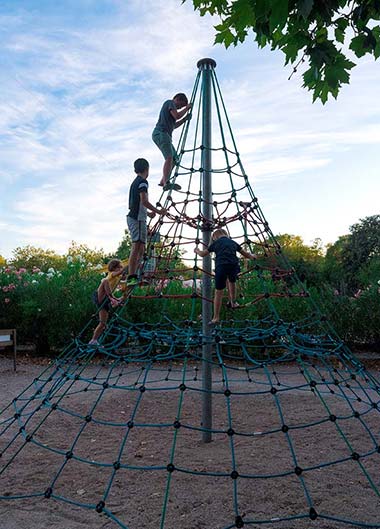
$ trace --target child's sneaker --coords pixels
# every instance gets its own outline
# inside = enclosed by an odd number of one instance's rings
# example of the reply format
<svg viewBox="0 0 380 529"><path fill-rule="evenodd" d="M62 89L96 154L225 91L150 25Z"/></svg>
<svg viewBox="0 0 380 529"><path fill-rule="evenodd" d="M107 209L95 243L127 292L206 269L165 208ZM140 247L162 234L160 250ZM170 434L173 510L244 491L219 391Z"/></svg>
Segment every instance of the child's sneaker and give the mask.
<svg viewBox="0 0 380 529"><path fill-rule="evenodd" d="M126 282L126 286L130 287L131 286L136 286L139 282L138 277L136 276L131 276L127 278Z"/></svg>
<svg viewBox="0 0 380 529"><path fill-rule="evenodd" d="M98 346L99 344L98 340L95 340L93 339L89 341L88 345L93 345Z"/></svg>
<svg viewBox="0 0 380 529"><path fill-rule="evenodd" d="M180 185L175 183L167 182L163 187L163 191L167 191L171 190L178 191L182 188L181 187Z"/></svg>

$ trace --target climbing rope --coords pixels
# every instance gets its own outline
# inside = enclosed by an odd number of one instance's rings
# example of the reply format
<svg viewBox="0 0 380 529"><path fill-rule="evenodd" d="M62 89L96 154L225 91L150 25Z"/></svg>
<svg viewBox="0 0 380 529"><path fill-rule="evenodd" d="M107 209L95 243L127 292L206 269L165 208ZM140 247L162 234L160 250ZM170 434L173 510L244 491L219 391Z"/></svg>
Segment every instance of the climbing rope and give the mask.
<svg viewBox="0 0 380 529"><path fill-rule="evenodd" d="M191 96L193 118L182 127L172 179L183 189L162 194L159 204L168 211L167 216L150 220L150 236L139 272L141 284L130 290L123 304L114 309L98 346L88 346L90 330L97 324L97 313L60 356L0 412L0 500L56 500L107 517L117 526L127 529L144 526L136 512L149 502L156 515L146 526L161 528L185 527L180 516L194 516L187 526L231 528L259 525L286 527L322 522L335 529L336 524L379 529L380 409L380 380L356 359L335 332L284 255L263 214L241 161L214 68L211 72L213 128L213 148L202 145L202 104L204 87L199 70ZM202 300L213 301L202 293L203 263L193 251L195 244L201 244L203 233L218 228L225 228L234 240L259 257L253 262L241 261L239 309L224 309L224 319L209 335L203 335L201 318ZM212 220L204 217L202 154L206 148L212 155ZM210 428L201 423L200 401L206 392L215 404L214 420ZM210 503L196 502L185 512L182 507L213 482ZM204 431L213 435L217 461L205 446L194 445ZM202 384L202 366L207 361L213 374L211 389L205 390ZM23 477L25 462L35 461L34 475ZM205 359L201 352L204 345L212 345L212 359ZM123 498L122 505L114 505L116 498ZM332 501L334 494L345 501ZM211 500L221 502L215 509Z"/></svg>

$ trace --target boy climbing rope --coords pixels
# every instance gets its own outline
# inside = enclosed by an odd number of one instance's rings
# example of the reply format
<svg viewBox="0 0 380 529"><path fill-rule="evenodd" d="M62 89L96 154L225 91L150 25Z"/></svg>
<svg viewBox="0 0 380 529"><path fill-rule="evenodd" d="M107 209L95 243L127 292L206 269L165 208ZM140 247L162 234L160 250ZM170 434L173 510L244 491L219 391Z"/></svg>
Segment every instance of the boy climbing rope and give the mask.
<svg viewBox="0 0 380 529"><path fill-rule="evenodd" d="M99 309L99 324L95 329L92 338L89 343L89 345L99 345L98 339L104 330L106 326L111 307L119 305L120 299L116 298L113 293L124 272L124 268L120 260L116 259L112 259L107 265L108 273L107 277L103 278L97 290L93 295L94 302Z"/></svg>
<svg viewBox="0 0 380 529"><path fill-rule="evenodd" d="M128 271L129 273L126 284L128 286L133 286L138 284L138 277L136 273L143 256L147 237L147 216L154 218L155 214L162 216L166 214L166 210L157 208L150 203L148 197L148 184L147 179L149 175L149 162L141 157L134 162L134 168L137 175L130 187L129 196L129 212L127 216L127 223L131 238L132 246L128 264Z"/></svg>
<svg viewBox="0 0 380 529"><path fill-rule="evenodd" d="M238 252L248 259L256 260L256 256L244 250L239 244L232 240L224 229L216 229L212 235L212 244L205 250L199 250L197 246L194 251L202 258L210 253L215 253L215 284L214 307L214 316L209 324L215 324L219 322L223 295L224 290L227 284L229 301L227 305L231 308L239 307L236 301L236 282L238 274L240 271L239 263L236 252Z"/></svg>
<svg viewBox="0 0 380 529"><path fill-rule="evenodd" d="M185 94L179 93L174 96L172 100L168 100L164 102L160 111L158 121L152 133L152 138L155 143L163 154L165 160L163 168L163 175L159 185L163 186L164 191L171 189L178 190L182 188L177 184L169 182L169 177L177 157L177 153L172 142L172 131L180 126L191 117L190 111L191 107Z"/></svg>

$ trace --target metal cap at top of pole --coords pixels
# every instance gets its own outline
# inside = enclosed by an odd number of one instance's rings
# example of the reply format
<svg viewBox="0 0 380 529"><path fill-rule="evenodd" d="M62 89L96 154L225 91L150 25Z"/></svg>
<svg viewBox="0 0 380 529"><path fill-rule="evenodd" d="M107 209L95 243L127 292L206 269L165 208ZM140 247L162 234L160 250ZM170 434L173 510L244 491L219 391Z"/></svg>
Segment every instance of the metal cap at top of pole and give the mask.
<svg viewBox="0 0 380 529"><path fill-rule="evenodd" d="M210 58L203 58L197 62L197 66L200 70L202 68L204 69L208 67L215 68L216 66L216 62L214 59Z"/></svg>

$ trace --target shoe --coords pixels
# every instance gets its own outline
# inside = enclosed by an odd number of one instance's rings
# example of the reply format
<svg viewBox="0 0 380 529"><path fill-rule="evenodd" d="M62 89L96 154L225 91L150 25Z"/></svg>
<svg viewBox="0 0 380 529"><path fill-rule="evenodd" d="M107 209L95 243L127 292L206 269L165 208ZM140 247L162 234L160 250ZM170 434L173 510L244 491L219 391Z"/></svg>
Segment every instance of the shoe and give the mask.
<svg viewBox="0 0 380 529"><path fill-rule="evenodd" d="M229 300L226 305L228 309L234 309L239 307L239 304L236 302L235 302L232 304Z"/></svg>
<svg viewBox="0 0 380 529"><path fill-rule="evenodd" d="M99 344L98 340L95 340L93 339L89 341L88 345L93 345L98 346Z"/></svg>
<svg viewBox="0 0 380 529"><path fill-rule="evenodd" d="M171 190L178 191L182 188L181 187L180 185L175 183L167 182L163 187L163 191L167 191Z"/></svg>
<svg viewBox="0 0 380 529"><path fill-rule="evenodd" d="M128 277L126 281L126 285L127 287L134 286L138 285L139 281L137 277L131 276L133 277Z"/></svg>

